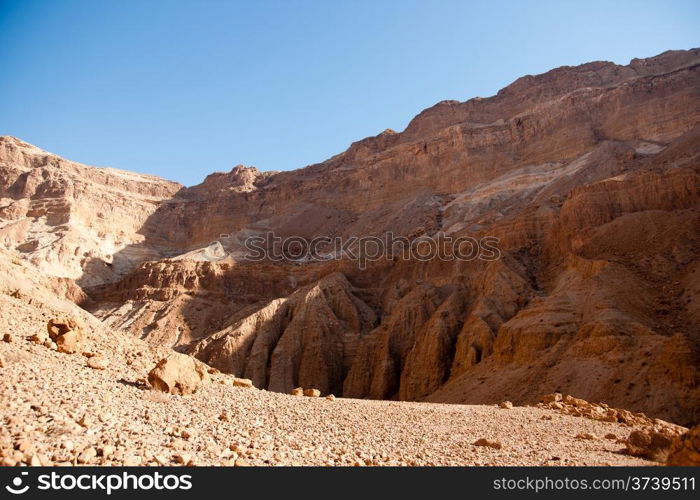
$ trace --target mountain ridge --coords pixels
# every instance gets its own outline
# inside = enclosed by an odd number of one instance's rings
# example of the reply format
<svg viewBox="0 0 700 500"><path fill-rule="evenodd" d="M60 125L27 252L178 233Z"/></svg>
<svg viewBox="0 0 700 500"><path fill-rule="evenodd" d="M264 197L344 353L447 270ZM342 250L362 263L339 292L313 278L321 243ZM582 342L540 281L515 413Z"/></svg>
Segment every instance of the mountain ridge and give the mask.
<svg viewBox="0 0 700 500"><path fill-rule="evenodd" d="M16 139L0 137L0 242L45 274L80 286L80 303L105 324L157 345L187 352L225 372L252 379L257 387L285 392L301 384L348 397L490 404L505 399L524 404L557 390L687 424L699 418L700 235L700 48L633 60L627 66L598 61L518 79L492 97L439 103L419 113L402 132L387 131L352 143L347 150L323 162L292 171L262 172L243 166L210 175L199 185L188 187L155 178L94 169L50 155ZM362 269L346 257L325 262L249 262L240 258L245 238L266 233L306 238L396 235L410 237L498 237L502 258L491 263L381 259ZM205 250L218 239L229 257L211 262Z"/></svg>

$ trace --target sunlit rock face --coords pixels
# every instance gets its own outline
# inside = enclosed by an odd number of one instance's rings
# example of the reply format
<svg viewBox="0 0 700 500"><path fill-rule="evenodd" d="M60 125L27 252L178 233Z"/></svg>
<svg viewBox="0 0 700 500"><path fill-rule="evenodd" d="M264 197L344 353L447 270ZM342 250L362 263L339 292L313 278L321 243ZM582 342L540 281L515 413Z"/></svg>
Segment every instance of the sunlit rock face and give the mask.
<svg viewBox="0 0 700 500"><path fill-rule="evenodd" d="M69 292L105 322L156 344L189 353L223 371L251 379L257 387L284 392L301 385L348 397L478 403L533 403L544 393L563 392L687 424L700 420L700 91L699 50L669 52L622 66L600 61L521 78L492 97L439 103L417 115L403 132L388 131L352 144L346 151L322 163L287 172L262 172L242 166L208 176L201 185L186 188L158 178L71 163L13 138L0 138L0 243L47 275L66 278L83 288ZM241 258L246 237L268 233L306 238L396 235L410 237L445 235L498 238L498 260L467 260L385 258L369 263L365 270L348 257L316 262L250 262Z"/></svg>

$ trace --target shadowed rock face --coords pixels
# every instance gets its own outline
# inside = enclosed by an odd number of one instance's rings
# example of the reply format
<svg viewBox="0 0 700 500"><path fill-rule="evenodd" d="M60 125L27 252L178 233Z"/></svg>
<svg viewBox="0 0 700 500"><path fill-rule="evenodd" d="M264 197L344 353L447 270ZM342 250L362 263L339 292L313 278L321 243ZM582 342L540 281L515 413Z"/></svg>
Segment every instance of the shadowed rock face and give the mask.
<svg viewBox="0 0 700 500"><path fill-rule="evenodd" d="M688 424L700 420L700 50L669 52L622 66L601 62L557 69L543 75L523 77L490 98L443 102L419 114L401 134L391 131L358 142L326 162L290 172L266 173L240 166L227 173L216 173L190 189L149 177L80 166L54 157L10 137L0 141L0 235L5 246L17 251L49 275L73 278L88 292L91 312L114 327L125 329L151 342L187 352L223 371L251 379L256 386L285 392L299 385L349 397L479 403L533 403L543 393L564 392ZM222 234L228 234L226 250L237 256L244 238L267 231L304 237L381 235L388 231L411 237L438 234L499 237L500 259L493 261L379 260L363 270L347 259L303 264L204 260L204 248Z"/></svg>

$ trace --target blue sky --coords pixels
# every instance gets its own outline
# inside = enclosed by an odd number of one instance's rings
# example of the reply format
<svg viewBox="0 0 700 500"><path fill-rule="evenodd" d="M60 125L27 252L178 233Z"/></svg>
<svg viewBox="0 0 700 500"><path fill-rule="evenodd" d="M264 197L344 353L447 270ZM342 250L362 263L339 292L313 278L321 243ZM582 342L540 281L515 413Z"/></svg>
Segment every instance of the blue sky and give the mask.
<svg viewBox="0 0 700 500"><path fill-rule="evenodd" d="M491 95L518 77L594 60L608 60L626 64L632 57L648 57L667 50L700 47L700 1L477 2L459 1L319 1L140 1L0 0L0 135L11 134L75 161L151 173L192 186L214 171L227 171L239 163L267 170L293 169L318 162L346 149L350 143L388 128L402 130L416 113L438 101Z"/></svg>

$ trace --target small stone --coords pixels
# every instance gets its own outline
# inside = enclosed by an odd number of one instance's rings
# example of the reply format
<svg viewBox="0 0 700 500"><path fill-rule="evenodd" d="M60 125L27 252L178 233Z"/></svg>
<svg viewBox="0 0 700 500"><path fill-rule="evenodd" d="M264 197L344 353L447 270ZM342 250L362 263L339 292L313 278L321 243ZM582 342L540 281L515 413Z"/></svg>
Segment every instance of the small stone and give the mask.
<svg viewBox="0 0 700 500"><path fill-rule="evenodd" d="M475 446L479 446L488 447L496 449L500 449L502 448L502 444L501 443L497 441L492 441L484 438L480 438L482 439L479 439L472 444Z"/></svg>
<svg viewBox="0 0 700 500"><path fill-rule="evenodd" d="M336 397L332 394L330 394L325 397L325 399L326 399L330 401L335 401Z"/></svg>
<svg viewBox="0 0 700 500"><path fill-rule="evenodd" d="M77 459L78 463L85 464L90 463L93 459L97 457L97 450L93 447L88 447L80 453Z"/></svg>
<svg viewBox="0 0 700 500"><path fill-rule="evenodd" d="M321 393L320 392L318 389L307 389L303 391L304 396L311 397L319 397Z"/></svg>
<svg viewBox="0 0 700 500"><path fill-rule="evenodd" d="M111 445L104 445L101 450L101 455L106 458L107 458L113 455L115 451L115 447Z"/></svg>
<svg viewBox="0 0 700 500"><path fill-rule="evenodd" d="M191 430L187 429L183 429L180 434L180 436L184 439L189 439L191 438L193 434Z"/></svg>
<svg viewBox="0 0 700 500"><path fill-rule="evenodd" d="M571 405L580 408L585 408L590 407L590 403L582 399L574 397L570 395L568 395L564 397L563 402L569 405Z"/></svg>
<svg viewBox="0 0 700 500"><path fill-rule="evenodd" d="M173 456L173 459L177 464L186 465L191 462L191 455L182 453L184 454L177 454Z"/></svg>
<svg viewBox="0 0 700 500"><path fill-rule="evenodd" d="M140 465L142 461L142 457L138 456L135 456L131 455L133 456L128 456L124 458L123 465L127 467L132 466L138 466Z"/></svg>
<svg viewBox="0 0 700 500"><path fill-rule="evenodd" d="M15 443L15 448L20 451L24 453L34 453L35 448L34 442L29 439L24 438Z"/></svg>
<svg viewBox="0 0 700 500"><path fill-rule="evenodd" d="M70 331L65 334L58 337L56 341L57 349L60 352L68 354L74 354L79 348L80 343L82 338L81 334L75 331Z"/></svg>
<svg viewBox="0 0 700 500"><path fill-rule="evenodd" d="M3 341L8 343L12 343L14 340L14 336L10 333L5 333L3 336Z"/></svg>
<svg viewBox="0 0 700 500"><path fill-rule="evenodd" d="M513 403L509 401L504 401L500 403L499 404L498 406L503 409L512 409L513 407Z"/></svg>
<svg viewBox="0 0 700 500"><path fill-rule="evenodd" d="M232 382L233 386L237 387L246 388L252 388L253 386L252 381L248 379L246 379L234 378Z"/></svg>
<svg viewBox="0 0 700 500"><path fill-rule="evenodd" d="M85 414L79 419L78 424L81 426L87 428L92 426L94 422L91 416L87 414Z"/></svg>
<svg viewBox="0 0 700 500"><path fill-rule="evenodd" d="M607 433L605 436L606 439L615 440L617 440L618 439L616 435L613 433Z"/></svg>
<svg viewBox="0 0 700 500"><path fill-rule="evenodd" d="M45 333L41 332L43 333L35 333L28 339L32 342L38 344L45 344L47 340L50 340Z"/></svg>
<svg viewBox="0 0 700 500"><path fill-rule="evenodd" d="M576 439L587 440L593 440L598 439L593 434L587 433L578 433L580 434L576 435Z"/></svg>
<svg viewBox="0 0 700 500"><path fill-rule="evenodd" d="M94 355L96 356L89 357L87 361L87 366L94 369L99 370L103 370L107 368L108 364L108 360L104 357L100 355Z"/></svg>
<svg viewBox="0 0 700 500"><path fill-rule="evenodd" d="M546 404L558 402L562 401L563 397L561 393L551 393L553 394L549 394L542 396L541 401Z"/></svg>
<svg viewBox="0 0 700 500"><path fill-rule="evenodd" d="M304 389L300 387L298 387L296 388L291 390L290 394L294 396L302 396L304 393Z"/></svg>
<svg viewBox="0 0 700 500"><path fill-rule="evenodd" d="M56 343L58 351L63 353L72 354L79 351L86 329L84 322L78 318L67 318L65 319L51 319L47 324L47 331L50 338Z"/></svg>
<svg viewBox="0 0 700 500"><path fill-rule="evenodd" d="M552 420L552 416L550 415L543 415L539 418L542 420Z"/></svg>

